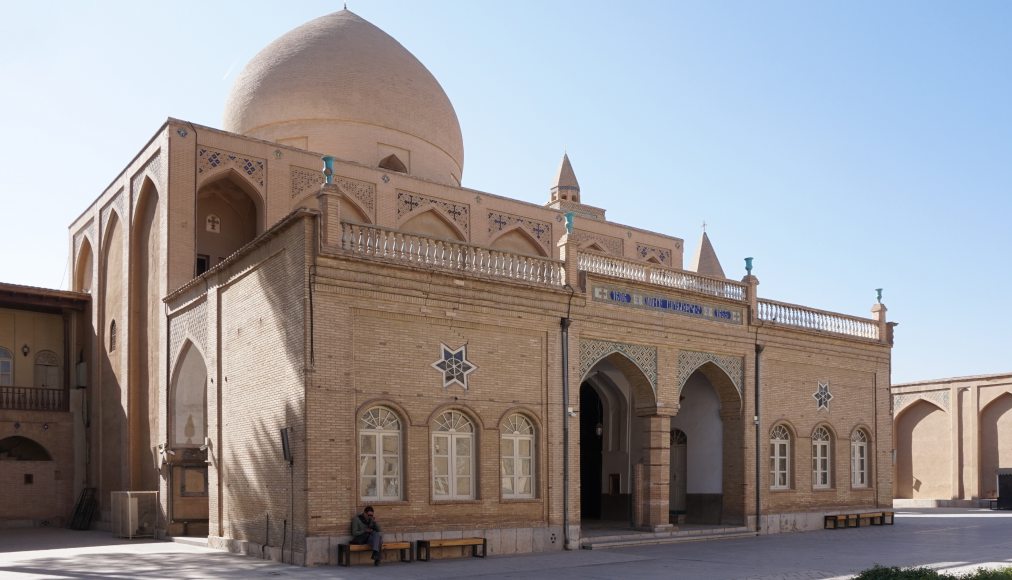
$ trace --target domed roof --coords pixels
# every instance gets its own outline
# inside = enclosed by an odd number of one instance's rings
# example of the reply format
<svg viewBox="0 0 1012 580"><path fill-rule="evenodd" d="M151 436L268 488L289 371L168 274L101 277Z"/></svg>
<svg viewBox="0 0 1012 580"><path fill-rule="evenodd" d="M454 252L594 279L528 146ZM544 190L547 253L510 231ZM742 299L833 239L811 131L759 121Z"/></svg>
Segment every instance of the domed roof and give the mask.
<svg viewBox="0 0 1012 580"><path fill-rule="evenodd" d="M227 100L224 116L225 130L280 142L301 143L306 148L374 166L391 153L412 158L401 159L410 173L444 182L459 182L463 165L463 145L459 123L451 102L433 75L407 50L388 34L346 9L311 21L277 38L250 61L238 77Z"/></svg>

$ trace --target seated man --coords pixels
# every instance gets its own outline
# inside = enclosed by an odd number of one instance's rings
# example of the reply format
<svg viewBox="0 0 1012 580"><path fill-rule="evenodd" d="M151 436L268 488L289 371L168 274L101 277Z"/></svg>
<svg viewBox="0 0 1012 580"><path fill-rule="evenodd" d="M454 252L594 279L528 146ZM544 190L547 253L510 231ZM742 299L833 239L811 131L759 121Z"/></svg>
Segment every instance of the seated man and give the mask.
<svg viewBox="0 0 1012 580"><path fill-rule="evenodd" d="M382 544L382 535L380 526L376 520L372 506L366 506L361 514L354 517L351 522L352 544L365 544L370 546L372 550L372 558L374 561L374 565L379 566L381 557L380 551Z"/></svg>

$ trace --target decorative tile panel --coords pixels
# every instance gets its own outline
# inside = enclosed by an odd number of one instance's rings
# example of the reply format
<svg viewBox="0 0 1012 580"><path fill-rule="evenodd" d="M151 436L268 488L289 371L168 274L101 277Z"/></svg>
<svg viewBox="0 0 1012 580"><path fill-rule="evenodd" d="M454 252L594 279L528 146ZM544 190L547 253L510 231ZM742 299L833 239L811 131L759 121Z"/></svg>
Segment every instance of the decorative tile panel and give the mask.
<svg viewBox="0 0 1012 580"><path fill-rule="evenodd" d="M465 204L460 204L405 191L397 191L397 215L398 223L402 223L407 218L415 214L430 208L434 208L458 226L465 235L465 239L470 239L469 218L469 206Z"/></svg>
<svg viewBox="0 0 1012 580"><path fill-rule="evenodd" d="M164 180L162 159L160 150L157 150L148 160L134 175L131 179L131 192L132 208L136 210L143 181L146 176L150 176L156 187L162 193Z"/></svg>
<svg viewBox="0 0 1012 580"><path fill-rule="evenodd" d="M93 265L95 258L95 253L97 252L96 239L96 226L94 220L91 220L80 230L75 234L73 243L74 251L72 258L75 268L77 264L77 260L80 255L81 248L85 239L88 239L91 246Z"/></svg>
<svg viewBox="0 0 1012 580"><path fill-rule="evenodd" d="M744 380L744 357L726 356L703 352L679 350L677 382L679 394L689 377L705 363L713 363L724 371L733 383L740 396L742 396Z"/></svg>
<svg viewBox="0 0 1012 580"><path fill-rule="evenodd" d="M266 160L258 158L244 156L236 153L202 146L198 148L197 174L205 176L226 168L232 168L240 174L246 176L250 182L262 192L265 186L266 174Z"/></svg>
<svg viewBox="0 0 1012 580"><path fill-rule="evenodd" d="M615 256L623 256L624 252L624 241L620 238L579 230L574 230L572 237L579 247L583 248L591 244L596 243L608 253Z"/></svg>
<svg viewBox="0 0 1012 580"><path fill-rule="evenodd" d="M950 394L949 390L940 390L923 393L904 393L893 396L893 412L894 418L904 408L917 400L922 399L934 403L947 412L950 412Z"/></svg>
<svg viewBox="0 0 1012 580"><path fill-rule="evenodd" d="M184 311L172 317L169 323L169 343L170 355L169 368L174 369L182 346L187 339L192 340L203 354L208 352L207 337L207 304L205 300L195 305L191 306ZM210 360L204 362L210 365Z"/></svg>
<svg viewBox="0 0 1012 580"><path fill-rule="evenodd" d="M663 265L671 267L672 252L667 249L649 245L637 243L636 250L637 254L642 260L647 261L653 258Z"/></svg>
<svg viewBox="0 0 1012 580"><path fill-rule="evenodd" d="M319 192L324 180L324 176L321 170L316 170L295 166L290 166L290 181L291 187L290 196L292 199L299 198L309 194Z"/></svg>
<svg viewBox="0 0 1012 580"><path fill-rule="evenodd" d="M116 213L118 218L122 221L122 214L121 209L123 204L122 200L123 196L123 191L121 188L115 195L101 210L100 215L100 225L103 238L105 235L113 213ZM104 245L104 241L100 243Z"/></svg>
<svg viewBox="0 0 1012 580"><path fill-rule="evenodd" d="M546 251L546 255L552 255L552 223L533 219L502 212L488 211L488 231L491 240L498 233L518 226L533 237Z"/></svg>
<svg viewBox="0 0 1012 580"><path fill-rule="evenodd" d="M613 353L620 353L632 361L646 376L655 394L657 390L657 351L655 347L592 339L581 339L580 344L580 378L584 377L591 369L597 363L607 356Z"/></svg>
<svg viewBox="0 0 1012 580"><path fill-rule="evenodd" d="M355 198L366 213L369 218L375 221L375 211L376 185L372 183L342 176L334 176L333 180L345 193Z"/></svg>

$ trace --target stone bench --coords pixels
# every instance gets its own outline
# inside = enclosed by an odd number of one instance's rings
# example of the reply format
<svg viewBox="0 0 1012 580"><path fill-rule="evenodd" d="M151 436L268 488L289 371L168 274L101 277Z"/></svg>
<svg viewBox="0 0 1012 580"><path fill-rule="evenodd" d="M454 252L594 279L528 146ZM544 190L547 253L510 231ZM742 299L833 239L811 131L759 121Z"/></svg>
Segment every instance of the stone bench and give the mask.
<svg viewBox="0 0 1012 580"><path fill-rule="evenodd" d="M416 549L418 561L430 561L430 548L455 547L462 547L471 546L471 556L484 558L487 553L487 539L483 537L474 537L472 538L444 539L418 540ZM477 553L480 545L481 553Z"/></svg>

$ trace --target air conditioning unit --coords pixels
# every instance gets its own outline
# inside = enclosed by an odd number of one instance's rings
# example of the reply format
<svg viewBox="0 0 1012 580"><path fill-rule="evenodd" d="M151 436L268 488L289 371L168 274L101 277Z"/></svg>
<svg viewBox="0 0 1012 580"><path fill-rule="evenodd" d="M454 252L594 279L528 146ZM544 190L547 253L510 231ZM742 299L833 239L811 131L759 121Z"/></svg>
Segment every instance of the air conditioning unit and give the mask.
<svg viewBox="0 0 1012 580"><path fill-rule="evenodd" d="M150 492L129 491L127 492L112 492L112 531L115 536L130 539L141 537L154 537L158 511L158 492L154 491Z"/></svg>

